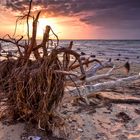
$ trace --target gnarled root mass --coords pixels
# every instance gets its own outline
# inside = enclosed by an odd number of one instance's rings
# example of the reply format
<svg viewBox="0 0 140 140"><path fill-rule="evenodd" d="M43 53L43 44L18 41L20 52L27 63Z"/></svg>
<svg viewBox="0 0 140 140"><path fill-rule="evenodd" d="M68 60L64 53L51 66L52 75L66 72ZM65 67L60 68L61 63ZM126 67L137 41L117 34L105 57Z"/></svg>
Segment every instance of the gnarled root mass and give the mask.
<svg viewBox="0 0 140 140"><path fill-rule="evenodd" d="M69 69L69 58L67 61L67 65L65 64L66 60L65 59L66 55L73 55L79 64L82 75L83 78L84 76L84 70L80 60L80 55L74 51L73 51L68 48L54 48L50 53L45 56L43 56L39 59L33 60L28 59L27 63L23 63L24 59L19 58L15 59L9 59L9 58L0 62L0 86L3 93L7 94L9 106L10 108L10 116L11 114L14 119L19 119L27 121L32 121L37 122L39 126L38 127L44 130L46 129L51 131L54 126L55 125L59 126L60 120L56 119L56 109L64 94L65 83L65 76L64 72L60 73L56 71L64 71L68 69ZM62 61L59 57L60 54L63 54ZM57 122L53 121L54 118Z"/></svg>
<svg viewBox="0 0 140 140"><path fill-rule="evenodd" d="M46 126L50 126L51 122L50 121L53 114L54 109L55 109L62 98L64 93L64 77L62 74L58 74L53 71L62 69L61 64L57 58L51 55L46 58L41 59L33 61L30 60L27 64L21 66L18 64L18 60L5 60L0 63L1 67L0 72L1 83L3 92L8 93L9 102L10 102L12 109L14 117L23 119L28 120L33 120L38 122L40 119L41 126L46 127Z"/></svg>

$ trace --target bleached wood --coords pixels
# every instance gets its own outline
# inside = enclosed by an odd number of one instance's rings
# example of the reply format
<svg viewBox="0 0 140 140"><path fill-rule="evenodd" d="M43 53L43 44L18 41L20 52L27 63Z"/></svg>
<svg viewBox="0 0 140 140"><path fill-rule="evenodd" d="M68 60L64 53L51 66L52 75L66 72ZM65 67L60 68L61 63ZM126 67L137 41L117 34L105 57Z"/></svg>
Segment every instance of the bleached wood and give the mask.
<svg viewBox="0 0 140 140"><path fill-rule="evenodd" d="M125 78L121 78L114 81L112 80L113 81L109 81L101 83L100 83L93 85L87 85L80 87L79 86L80 95L85 97L86 96L88 96L96 92L103 91L107 89L111 89L119 87L126 87L131 85L135 82L140 80L140 74L138 75L136 75ZM75 96L79 96L77 95L79 94L76 88L75 89L68 91L72 94L71 95ZM86 95L85 94L86 92Z"/></svg>
<svg viewBox="0 0 140 140"><path fill-rule="evenodd" d="M95 75L98 70L101 70L105 68L111 68L115 65L111 62L103 62L105 63L100 64L102 63L99 63L90 67L87 71L85 71L86 78L90 77ZM73 85L73 82L72 84L71 79L74 79L72 80L77 82L77 84L80 84L81 82L77 80L80 80L73 75L73 74L68 74L72 76L68 76L66 79L71 81L68 81L67 80L66 85ZM78 74L75 73L76 76L77 74L77 77L80 77L80 74L76 73ZM72 72L70 71L69 71L70 73ZM98 76L101 77L103 76ZM105 76L106 78L106 75Z"/></svg>
<svg viewBox="0 0 140 140"><path fill-rule="evenodd" d="M113 68L110 69L106 74L102 74L94 76L87 78L83 81L79 80L75 81L75 83L71 82L67 82L66 85L71 86L75 86L75 84L78 85L83 84L83 82L86 83L92 82L98 80L108 78L113 75L112 72L112 71L116 68L114 64ZM91 72L92 74L92 71Z"/></svg>
<svg viewBox="0 0 140 140"><path fill-rule="evenodd" d="M86 72L86 77L90 77L96 74L96 72L105 68L111 68L115 65L111 62L105 62L101 64L99 63L95 65L90 67Z"/></svg>

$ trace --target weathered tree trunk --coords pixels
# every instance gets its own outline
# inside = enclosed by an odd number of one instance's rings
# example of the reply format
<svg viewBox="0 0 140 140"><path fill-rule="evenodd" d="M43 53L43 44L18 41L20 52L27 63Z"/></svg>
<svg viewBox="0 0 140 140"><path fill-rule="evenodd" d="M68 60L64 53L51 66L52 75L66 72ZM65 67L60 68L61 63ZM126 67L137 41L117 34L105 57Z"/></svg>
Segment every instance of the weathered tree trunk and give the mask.
<svg viewBox="0 0 140 140"><path fill-rule="evenodd" d="M49 40L49 34L51 27L50 26L46 26L45 32L43 36L43 39L41 44L43 49L43 53L45 53L42 55L47 56L48 54L48 50L47 52L46 44Z"/></svg>
<svg viewBox="0 0 140 140"><path fill-rule="evenodd" d="M41 12L42 11L39 11L36 17L33 22L33 28L32 33L31 44L29 46L25 55L25 60L24 58L25 62L28 60L33 49L34 48L36 47L36 40L37 28L37 24L39 16ZM39 59L40 58L40 54L39 54L38 50L36 50L33 52L36 59Z"/></svg>
<svg viewBox="0 0 140 140"><path fill-rule="evenodd" d="M126 78L121 78L114 81L109 81L105 82L92 85L88 85L82 86L78 88L80 92L80 95L86 97L84 96L88 96L95 93L96 92L104 91L104 90L117 88L118 87L125 87L129 86L138 81L140 81L140 75L133 75L135 76L131 76ZM78 96L79 94L76 88L75 89L68 91L74 96ZM95 77L91 78L90 76L90 79L87 79L88 82L93 82L91 81L95 80Z"/></svg>

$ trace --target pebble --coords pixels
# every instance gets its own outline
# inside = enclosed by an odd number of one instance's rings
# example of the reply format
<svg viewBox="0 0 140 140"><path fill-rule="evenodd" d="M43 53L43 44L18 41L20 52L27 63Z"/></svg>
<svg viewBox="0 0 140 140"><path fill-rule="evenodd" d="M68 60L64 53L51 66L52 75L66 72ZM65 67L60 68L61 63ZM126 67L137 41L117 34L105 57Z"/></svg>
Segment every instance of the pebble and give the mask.
<svg viewBox="0 0 140 140"><path fill-rule="evenodd" d="M80 132L83 132L83 129L80 128L76 129Z"/></svg>
<svg viewBox="0 0 140 140"><path fill-rule="evenodd" d="M80 60L86 60L86 58L84 57L80 57Z"/></svg>
<svg viewBox="0 0 140 140"><path fill-rule="evenodd" d="M81 52L81 55L85 55L85 53L83 52Z"/></svg>
<svg viewBox="0 0 140 140"><path fill-rule="evenodd" d="M97 133L95 136L96 139L101 140L108 140L107 136L103 133Z"/></svg>
<svg viewBox="0 0 140 140"><path fill-rule="evenodd" d="M130 59L127 57L125 57L125 59Z"/></svg>
<svg viewBox="0 0 140 140"><path fill-rule="evenodd" d="M117 61L121 60L117 58L116 61Z"/></svg>
<svg viewBox="0 0 140 140"><path fill-rule="evenodd" d="M29 135L28 140L41 140L41 137L37 136L30 136Z"/></svg>
<svg viewBox="0 0 140 140"><path fill-rule="evenodd" d="M90 57L96 57L96 55L90 55Z"/></svg>

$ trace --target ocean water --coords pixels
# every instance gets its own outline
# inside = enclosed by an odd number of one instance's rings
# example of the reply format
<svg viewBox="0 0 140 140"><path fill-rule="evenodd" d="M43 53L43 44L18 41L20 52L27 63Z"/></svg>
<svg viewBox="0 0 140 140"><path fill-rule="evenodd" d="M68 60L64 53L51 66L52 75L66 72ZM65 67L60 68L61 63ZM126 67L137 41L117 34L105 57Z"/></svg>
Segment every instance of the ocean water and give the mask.
<svg viewBox="0 0 140 140"><path fill-rule="evenodd" d="M140 63L140 40L73 40L73 50L74 50L81 54L81 52L83 52L87 55L84 56L95 56L95 58L102 60L107 60L111 58L115 61L128 61L131 63ZM2 43L2 48L7 51L16 52L15 47L14 47L8 43ZM59 45L59 47L67 47L69 44L71 40L60 40ZM39 44L39 41L38 42Z"/></svg>
<svg viewBox="0 0 140 140"><path fill-rule="evenodd" d="M74 42L73 49L79 52L79 53L83 52L87 54L85 55L92 56L90 55L95 55L96 57L97 58L101 60L108 59L112 58L112 60L117 61L129 61L131 63L140 63L140 40L75 40ZM70 41L68 40L66 41L62 40L61 42L60 40L60 46L68 46L68 45Z"/></svg>

